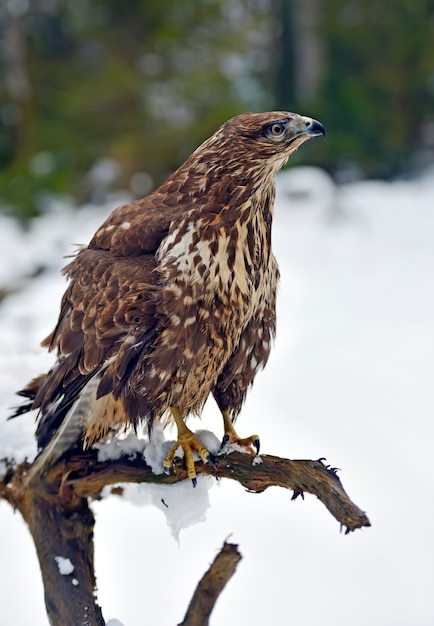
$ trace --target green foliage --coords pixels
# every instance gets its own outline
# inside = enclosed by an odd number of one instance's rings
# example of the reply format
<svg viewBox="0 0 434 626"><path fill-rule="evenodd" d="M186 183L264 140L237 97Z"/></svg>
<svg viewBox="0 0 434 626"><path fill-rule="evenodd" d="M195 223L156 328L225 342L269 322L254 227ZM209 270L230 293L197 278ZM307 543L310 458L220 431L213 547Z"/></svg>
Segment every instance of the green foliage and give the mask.
<svg viewBox="0 0 434 626"><path fill-rule="evenodd" d="M229 117L247 109L262 109L270 104L255 76L254 55L249 42L251 37L261 28L263 13L261 7L249 8L249 2L231 2L227 0L190 0L181 3L163 0L156 3L138 0L126 3L113 0L58 0L56 11L50 13L36 12L20 16L18 26L25 41L25 72L30 83L30 94L26 101L13 103L19 114L19 124L0 124L0 137L4 137L0 179L2 201L24 217L39 210L38 200L48 184L50 191L70 193L82 200L89 195L88 172L97 159L107 157L119 161L121 176L115 183L126 188L134 172L143 171L150 175L156 186L213 130ZM36 173L32 164L39 154L48 155L52 166L49 173ZM3 101L9 106L10 97L3 85Z"/></svg>
<svg viewBox="0 0 434 626"><path fill-rule="evenodd" d="M386 176L396 175L412 167L424 142L424 127L434 121L434 3L430 0L395 0L391 3L374 0L324 0L324 16L322 32L327 45L328 64L318 104L332 139L327 147L329 167L337 166L340 160L350 159L360 164L367 175Z"/></svg>
<svg viewBox="0 0 434 626"><path fill-rule="evenodd" d="M434 2L430 0L395 0L392 4L376 0L253 0L160 0L156 3L145 0L60 0L48 3L23 3L11 1L0 7L0 24L6 43L0 51L0 203L24 217L39 212L48 190L84 200L92 196L88 173L99 158L110 158L119 163L120 174L114 186L128 188L132 174L145 171L154 186L160 183L194 148L227 118L246 110L287 108L318 117L328 128L328 142L304 150L298 158L316 162L334 172L347 160L356 163L367 175L390 176L410 167L424 146L424 128L434 123ZM310 5L318 12L317 33L325 56L315 61L322 64L321 80L314 98L306 102L296 90L297 56L295 49L300 26L295 16ZM28 83L24 91L18 79Z"/></svg>

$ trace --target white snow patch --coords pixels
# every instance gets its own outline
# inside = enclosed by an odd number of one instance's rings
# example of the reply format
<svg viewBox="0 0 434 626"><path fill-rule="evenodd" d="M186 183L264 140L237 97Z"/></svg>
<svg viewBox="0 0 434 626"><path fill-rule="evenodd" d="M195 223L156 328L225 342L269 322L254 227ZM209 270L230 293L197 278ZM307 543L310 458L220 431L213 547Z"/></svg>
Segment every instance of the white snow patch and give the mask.
<svg viewBox="0 0 434 626"><path fill-rule="evenodd" d="M146 444L146 440L138 438L132 431L124 437L113 437L110 441L101 443L95 443L93 447L98 449L98 461L102 462L112 460L117 460L123 456L126 456L130 459L134 459L137 455L142 454Z"/></svg>
<svg viewBox="0 0 434 626"><path fill-rule="evenodd" d="M210 506L209 491L216 483L216 479L210 476L198 475L196 487L192 487L192 482L188 479L169 485L143 484L130 484L124 485L123 498L138 506L154 506L164 513L167 524L175 540L179 542L180 531L205 520L207 511Z"/></svg>
<svg viewBox="0 0 434 626"><path fill-rule="evenodd" d="M156 475L163 473L163 463L166 456L175 443L175 440L166 440L164 434L163 427L159 424L155 424L152 433L150 440L146 445L143 454L145 461ZM216 436L210 431L202 429L194 432L196 439L205 446L211 454L215 454L219 451L220 444ZM184 458L184 453L181 446L179 446L175 456L179 458ZM194 452L194 457L199 461L199 456Z"/></svg>
<svg viewBox="0 0 434 626"><path fill-rule="evenodd" d="M133 459L139 454L142 454L144 459L153 472L158 475L163 473L163 463L166 456L174 444L175 440L166 440L163 428L160 423L156 423L153 428L152 433L150 438L138 437L131 431L125 436L114 437L108 441L95 443L94 446L98 451L98 461L102 462L112 460L116 460L124 456ZM217 453L220 445L218 440L212 432L207 430L199 430L194 433L198 440L213 454ZM175 456L183 458L184 454L180 445ZM200 459L198 455L194 453L196 459Z"/></svg>
<svg viewBox="0 0 434 626"><path fill-rule="evenodd" d="M2 308L0 306L0 345L5 346L5 351L0 356L0 416L0 460L8 459L10 463L19 464L25 460L32 461L36 455L37 449L34 433L35 429L36 410L9 420L7 419L13 412L13 408L21 404L26 400L16 395L16 391L26 385L29 380L44 370L44 363L48 365L52 360L52 356L48 358L42 354L25 352L20 354L14 354L3 340L7 336L9 324L6 320L6 327L3 326ZM5 462L0 464L0 475L4 473L6 466ZM9 331L9 339L13 333Z"/></svg>
<svg viewBox="0 0 434 626"><path fill-rule="evenodd" d="M73 578L71 582L73 586L77 586L79 585L79 581L75 578Z"/></svg>
<svg viewBox="0 0 434 626"><path fill-rule="evenodd" d="M215 478L208 476L198 475L196 487L193 488L192 483L189 479L170 485L145 484L122 484L123 492L123 498L138 506L154 506L164 513L169 528L174 538L179 542L179 535L181 530L205 520L207 510L210 506L209 491L216 482ZM163 461L175 442L174 440L165 440L162 425L155 423L150 440L138 439L132 432L124 439L115 440L104 444L95 444L99 451L97 458L101 461L117 459L124 454L130 454L134 456L143 451L144 460L151 468L154 474L159 475L164 474ZM219 441L213 433L207 430L199 430L194 433L198 440L213 454L217 453L220 445ZM110 497L113 486L106 486L102 491L102 497ZM184 454L180 445L177 454L181 459Z"/></svg>
<svg viewBox="0 0 434 626"><path fill-rule="evenodd" d="M74 570L75 569L73 564L72 563L69 558L67 558L60 556L55 556L54 558L56 561L58 566L59 572L62 575L71 575Z"/></svg>
<svg viewBox="0 0 434 626"><path fill-rule="evenodd" d="M147 443L143 452L143 456L146 463L152 470L154 474L161 474L164 472L163 467L163 462L175 441L170 441L166 440L162 426L158 423L155 422L150 439Z"/></svg>
<svg viewBox="0 0 434 626"><path fill-rule="evenodd" d="M117 619L113 618L106 622L106 626L124 626L122 622Z"/></svg>
<svg viewBox="0 0 434 626"><path fill-rule="evenodd" d="M196 431L195 430L195 435L198 441L204 445L211 454L217 454L220 448L221 443L213 432L205 429L201 429Z"/></svg>
<svg viewBox="0 0 434 626"><path fill-rule="evenodd" d="M234 452L240 452L245 454L246 452L246 448L235 442L233 442L225 445L224 450L225 455L229 455Z"/></svg>
<svg viewBox="0 0 434 626"><path fill-rule="evenodd" d="M338 203L339 189L336 185L331 177L325 171L313 166L301 166L296 168L291 168L280 173L278 179L279 199L281 204L294 213L292 217L296 218L295 213L312 216L317 214L322 219L331 214L336 210Z"/></svg>
<svg viewBox="0 0 434 626"><path fill-rule="evenodd" d="M146 579L146 604L150 623L177 623L186 599L207 567L210 546L217 546L229 533L235 533L250 567L240 569L232 584L239 589L216 605L214 619L220 624L243 603L245 623L268 623L270 614L285 622L288 585L299 600L293 607L293 623L361 626L368 623L432 624L431 562L423 556L434 550L430 520L434 516L430 466L433 433L434 311L434 178L432 170L416 181L363 181L328 190L318 177L304 177L285 188L284 173L278 178L273 245L282 276L278 299L278 326L276 342L265 371L257 377L240 418L240 426L260 432L264 450L289 458L317 458L323 456L343 468L342 479L351 496L371 514L374 528L342 538L336 531L336 523L313 497L290 509L280 490L269 490L259 497L247 494L233 481L221 481L221 488L208 491L215 479L200 476L195 490L190 482L169 486L153 492L147 486L126 488L127 497L154 507L128 520L128 504L112 497L96 523L99 598L107 613L122 615L127 626L138 626L144 620L132 598L143 597L143 563L159 574ZM58 270L67 263L63 257L75 251L70 242L86 243L112 207L84 207L78 211L57 202L49 213L33 221L26 232L0 215L0 288L14 291L0 303L0 461L6 457L17 463L36 454L34 413L6 421L9 409L22 401L13 394L35 376L48 370L55 358L37 346L56 324L60 299L67 283ZM38 566L23 520L1 501L2 517L1 623L47 626ZM207 516L206 523L184 531L179 549L167 540L167 525L161 523L160 510L170 515L185 504L197 521ZM270 572L270 593L262 595L261 602L249 603L259 569ZM159 472L169 442L161 442L146 451L147 462ZM179 604L168 602L159 580L178 585ZM215 433L222 423L213 403L207 403L203 420L215 420ZM274 558L281 551L291 554L291 566ZM338 607L330 600L338 586L344 601ZM20 600L22 576L27 577L26 604ZM308 602L312 591L320 598L317 603ZM212 498L212 509L205 508L208 495ZM272 522L273 533L262 532ZM42 266L49 269L31 278ZM141 532L154 539L143 542ZM384 498L384 484L388 485L388 498Z"/></svg>
<svg viewBox="0 0 434 626"><path fill-rule="evenodd" d="M164 513L167 524L174 538L178 541L181 530L185 529L206 519L206 513L210 505L209 490L217 483L214 477L198 475L196 487L193 488L192 483L189 479L170 485L144 484L123 484L123 497L137 506L154 506ZM163 474L163 460L175 442L164 438L164 433L161 425L155 424L150 441L146 442L143 452L144 459L156 475ZM205 430L199 430L194 433L198 440L213 454L217 452L220 444L217 438L212 432ZM103 489L102 496L107 498L111 493L111 486ZM180 446L177 455L182 458L184 454Z"/></svg>
<svg viewBox="0 0 434 626"><path fill-rule="evenodd" d="M252 466L256 466L262 464L263 462L262 458L258 455L254 457L252 461Z"/></svg>

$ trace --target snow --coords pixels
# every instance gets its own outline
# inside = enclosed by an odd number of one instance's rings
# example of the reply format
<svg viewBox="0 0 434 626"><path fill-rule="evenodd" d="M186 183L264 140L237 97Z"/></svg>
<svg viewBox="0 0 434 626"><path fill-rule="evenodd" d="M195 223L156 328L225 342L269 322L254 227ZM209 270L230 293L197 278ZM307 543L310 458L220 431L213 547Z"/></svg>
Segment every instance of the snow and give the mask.
<svg viewBox="0 0 434 626"><path fill-rule="evenodd" d="M108 442L100 443L96 443L94 447L98 449L98 461L102 462L112 460L116 460L125 455L128 458L132 460L137 457L138 454L142 455L145 447L146 440L137 438L131 431L124 436L118 438L114 438Z"/></svg>
<svg viewBox="0 0 434 626"><path fill-rule="evenodd" d="M258 495L248 494L237 483L200 476L195 490L189 481L173 486L127 485L122 498L111 495L92 505L96 514L95 551L99 601L106 615L118 615L125 626L136 626L146 620L158 624L180 623L196 585L228 535L238 545L244 557L215 607L210 624L227 623L228 614L241 615L252 626L277 621L314 626L363 626L427 626L433 623L433 514L431 457L433 433L434 313L434 173L412 181L363 181L336 188L324 172L309 168L289 170L280 177L273 242L282 276L278 302L278 335L268 366L257 378L236 427L241 437L259 433L262 452L293 458L327 458L327 463L341 468L340 477L352 500L369 514L373 527L346 536L339 534L339 526L317 499L307 496L290 503L290 494L276 488ZM52 364L53 357L37 346L53 327L65 283L58 271L74 248L69 244L87 242L113 206L83 207L77 212L60 201L24 231L8 218L0 217L0 290L13 290L0 304L0 406L4 417L19 401L13 392ZM46 626L42 587L35 552L22 518L0 501L2 532L0 537L2 605L0 624ZM33 417L22 416L10 421L0 421L0 458L31 459L35 453ZM155 473L159 474L174 433L155 431L150 444L130 437L99 448L99 455L143 454ZM221 419L214 402L207 403L202 421L188 422L192 429L205 428L217 447L222 434Z"/></svg>
<svg viewBox="0 0 434 626"><path fill-rule="evenodd" d="M156 424L152 433L151 440L144 450L143 456L147 464L152 470L154 474L159 474L163 473L163 462L166 456L169 452L173 444L173 441L166 441L162 427L158 424Z"/></svg>
<svg viewBox="0 0 434 626"><path fill-rule="evenodd" d="M210 505L209 490L218 483L214 477L198 475L196 487L192 488L192 483L188 480L171 485L145 484L129 484L124 486L123 498L137 506L150 505L157 508L164 514L166 523L174 539L180 545L180 532L206 519L206 515ZM104 495L108 496L108 491L104 490Z"/></svg>
<svg viewBox="0 0 434 626"><path fill-rule="evenodd" d="M206 519L206 513L210 503L208 491L217 483L214 478L199 475L194 490L190 481L185 481L171 485L145 484L131 484L123 486L123 498L138 506L150 505L156 507L164 513L167 525L173 537L179 543L180 531ZM123 454L133 456L140 453L156 475L164 473L163 462L176 440L166 440L162 427L157 424L153 430L151 439L138 439L131 433L124 438L119 439L103 444L96 444L99 450L98 457L100 461L119 458ZM202 429L195 432L197 439L211 452L217 453L221 443L212 432ZM103 497L110 497L112 488L108 487L103 490ZM180 446L175 456L183 458L183 452ZM198 460L198 455L193 453Z"/></svg>
<svg viewBox="0 0 434 626"><path fill-rule="evenodd" d="M75 568L69 558L67 558L60 556L55 556L54 558L57 563L59 571L59 572L62 576L66 576L72 574Z"/></svg>

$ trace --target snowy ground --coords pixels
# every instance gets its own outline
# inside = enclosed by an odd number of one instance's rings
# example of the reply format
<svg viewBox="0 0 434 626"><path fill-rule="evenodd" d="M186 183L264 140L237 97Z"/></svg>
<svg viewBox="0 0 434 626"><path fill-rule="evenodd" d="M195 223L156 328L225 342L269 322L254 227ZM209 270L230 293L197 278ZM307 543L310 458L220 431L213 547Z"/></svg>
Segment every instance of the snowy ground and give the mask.
<svg viewBox="0 0 434 626"><path fill-rule="evenodd" d="M325 458L342 469L340 476L351 498L368 513L373 527L345 536L323 506L311 496L291 503L289 494L276 488L259 495L248 494L238 485L201 478L195 491L187 484L155 491L146 487L128 487L126 499L113 496L93 505L96 515L96 561L100 603L107 619L116 617L125 626L148 624L173 626L181 620L195 586L226 538L238 543L243 559L213 612L211 624L293 624L305 626L427 626L434 623L433 522L434 511L432 475L434 340L434 172L412 182L359 182L335 190L321 171L301 168L281 175L273 243L282 274L278 311L278 338L267 369L258 376L239 421L240 434L260 433L263 452L294 458ZM60 204L23 234L13 222L0 218L0 288L18 288L0 304L0 405L2 417L17 402L12 393L52 361L37 345L53 326L64 284L58 273L60 257L71 252L70 242L86 242L109 209L85 207L77 214ZM24 522L0 501L0 587L2 591L0 626L47 626L36 557ZM19 459L34 454L31 418L24 416L11 422L0 421L0 458L14 455ZM209 402L203 420L192 424L222 434L217 408ZM25 277L47 265L50 269L29 280Z"/></svg>

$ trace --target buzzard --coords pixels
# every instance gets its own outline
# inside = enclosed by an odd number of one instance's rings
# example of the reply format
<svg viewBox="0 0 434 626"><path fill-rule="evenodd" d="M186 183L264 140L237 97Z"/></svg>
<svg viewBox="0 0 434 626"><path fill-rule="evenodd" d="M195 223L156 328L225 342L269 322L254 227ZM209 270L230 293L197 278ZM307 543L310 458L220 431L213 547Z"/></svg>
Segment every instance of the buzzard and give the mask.
<svg viewBox="0 0 434 626"><path fill-rule="evenodd" d="M154 421L175 422L179 437L163 463L169 469L179 446L183 449L189 478L196 482L193 451L206 462L214 459L184 422L190 414L199 414L207 397L212 393L223 415L224 442L236 442L253 452L260 447L257 435L241 439L232 426L258 370L266 365L275 331L275 302L279 271L271 246L271 228L275 192L274 177L295 150L307 140L326 133L320 122L291 112L244 113L227 121L188 158L159 188L146 197L117 208L99 228L87 247L82 247L63 271L69 280L56 327L41 345L57 352L57 361L49 372L32 381L21 393L29 402L17 409L17 414L38 408L37 438L40 451L33 470L43 471L76 445L86 448L110 435L144 423L151 432Z"/></svg>

